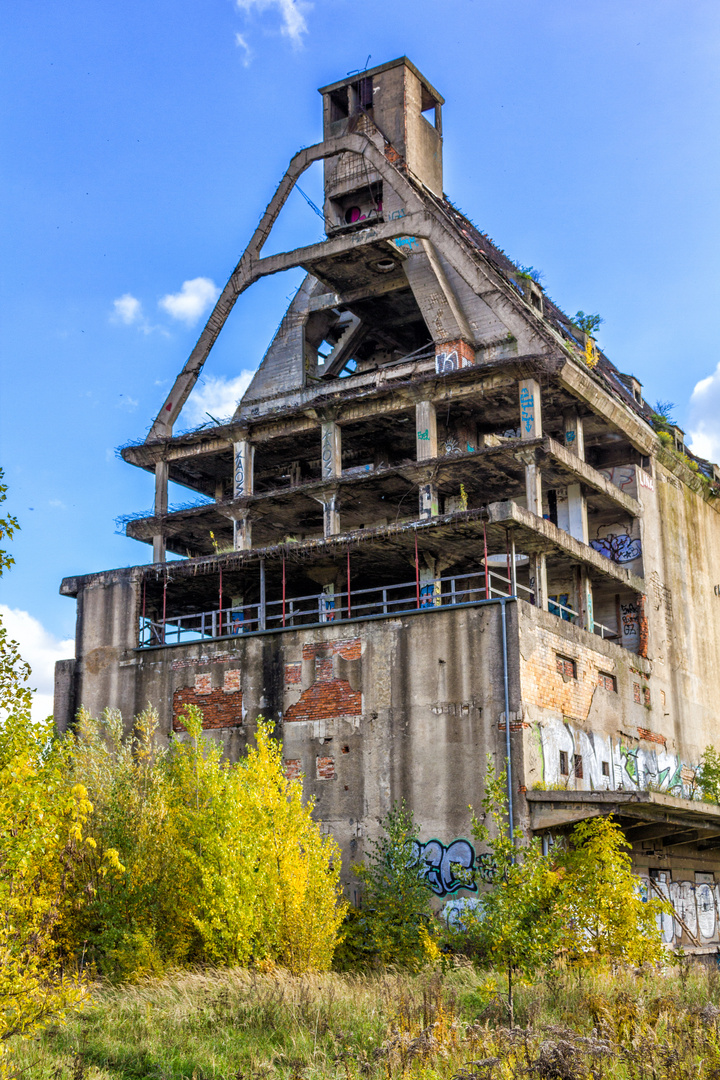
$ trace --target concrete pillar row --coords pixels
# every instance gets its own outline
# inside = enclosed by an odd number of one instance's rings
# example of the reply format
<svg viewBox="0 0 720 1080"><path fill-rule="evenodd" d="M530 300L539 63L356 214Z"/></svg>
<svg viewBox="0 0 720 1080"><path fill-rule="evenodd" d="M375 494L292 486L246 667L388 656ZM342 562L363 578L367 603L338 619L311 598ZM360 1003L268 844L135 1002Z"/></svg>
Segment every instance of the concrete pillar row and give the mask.
<svg viewBox="0 0 720 1080"><path fill-rule="evenodd" d="M235 499L254 495L254 446L248 439L240 439L234 443L233 495Z"/></svg>
<svg viewBox="0 0 720 1080"><path fill-rule="evenodd" d="M337 535L341 532L338 492L333 490L324 492L315 496L316 501L320 502L323 507L323 533L325 538Z"/></svg>
<svg viewBox="0 0 720 1080"><path fill-rule="evenodd" d="M331 420L321 423L321 476L323 480L336 479L342 475L342 448L341 429L337 423Z"/></svg>
<svg viewBox="0 0 720 1080"><path fill-rule="evenodd" d="M169 470L167 461L156 462L155 471L155 489L154 514L156 518L166 516L168 508L168 492ZM163 531L153 534L153 563L162 563L166 562L166 543Z"/></svg>
<svg viewBox="0 0 720 1080"><path fill-rule="evenodd" d="M420 461L432 459L438 457L437 425L436 412L434 404L426 399L416 403L416 459Z"/></svg>
<svg viewBox="0 0 720 1080"><path fill-rule="evenodd" d="M520 380L518 385L519 389L520 420L521 439L530 440L542 437L542 419L540 386L535 379Z"/></svg>
<svg viewBox="0 0 720 1080"><path fill-rule="evenodd" d="M252 547L252 519L249 511L245 510L233 517L233 546L235 550L250 550Z"/></svg>
<svg viewBox="0 0 720 1080"><path fill-rule="evenodd" d="M530 586L534 591L535 606L543 610L548 610L548 594L547 573L546 556L544 552L540 552L530 556Z"/></svg>

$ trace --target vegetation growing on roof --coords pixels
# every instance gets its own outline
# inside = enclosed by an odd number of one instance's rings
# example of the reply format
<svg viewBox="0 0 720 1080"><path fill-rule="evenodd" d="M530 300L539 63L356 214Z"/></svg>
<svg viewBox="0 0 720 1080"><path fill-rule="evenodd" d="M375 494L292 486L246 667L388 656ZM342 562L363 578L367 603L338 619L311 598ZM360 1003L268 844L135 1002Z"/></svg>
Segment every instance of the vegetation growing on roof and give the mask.
<svg viewBox="0 0 720 1080"><path fill-rule="evenodd" d="M592 314L587 314L583 311L579 310L572 319L572 323L580 330L589 335L594 336L600 326L605 320L598 313Z"/></svg>

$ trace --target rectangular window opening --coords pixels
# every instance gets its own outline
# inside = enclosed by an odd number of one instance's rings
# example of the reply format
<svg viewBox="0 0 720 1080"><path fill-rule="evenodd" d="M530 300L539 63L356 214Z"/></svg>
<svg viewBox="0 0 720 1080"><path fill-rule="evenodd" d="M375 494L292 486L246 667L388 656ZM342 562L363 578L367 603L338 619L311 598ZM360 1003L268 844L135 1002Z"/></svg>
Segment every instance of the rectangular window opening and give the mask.
<svg viewBox="0 0 720 1080"><path fill-rule="evenodd" d="M583 778L583 765L582 756L578 754L574 754L574 774L576 778L581 779Z"/></svg>
<svg viewBox="0 0 720 1080"><path fill-rule="evenodd" d="M602 775L608 777L610 776L610 769L609 762L603 760L602 765Z"/></svg>
<svg viewBox="0 0 720 1080"><path fill-rule="evenodd" d="M598 676L598 685L611 692L617 692L617 681L615 676L607 672L599 671Z"/></svg>
<svg viewBox="0 0 720 1080"><path fill-rule="evenodd" d="M559 760L560 774L564 776L569 776L569 758L568 753L564 751L560 751L559 756Z"/></svg>
<svg viewBox="0 0 720 1080"><path fill-rule="evenodd" d="M334 122L348 117L349 113L348 100L348 91L347 87L342 87L330 93L330 121Z"/></svg>
<svg viewBox="0 0 720 1080"><path fill-rule="evenodd" d="M556 654L556 669L563 677L575 679L577 678L577 669L575 660Z"/></svg>

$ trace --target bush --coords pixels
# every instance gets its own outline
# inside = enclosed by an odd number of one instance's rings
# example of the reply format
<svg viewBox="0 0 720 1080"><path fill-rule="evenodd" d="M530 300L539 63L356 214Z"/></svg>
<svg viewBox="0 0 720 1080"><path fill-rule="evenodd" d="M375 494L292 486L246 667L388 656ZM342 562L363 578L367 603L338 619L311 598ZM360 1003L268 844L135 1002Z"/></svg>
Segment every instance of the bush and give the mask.
<svg viewBox="0 0 720 1080"><path fill-rule="evenodd" d="M202 735L202 714L188 706L184 720L190 739L173 738L167 751L155 746L157 716L150 707L137 718L134 731L126 737L119 713L107 710L99 721L82 711L78 720L74 765L75 776L87 786L94 809L90 825L98 847L86 859L72 930L74 949L84 948L99 972L114 980L136 978L192 963L237 964L265 961L286 965L291 971L326 970L330 966L344 907L339 898L339 852L333 839L323 836L311 815L312 805L302 806L302 783L284 778L280 745L271 737L269 724L259 723L256 744L237 765L222 760L222 747Z"/></svg>

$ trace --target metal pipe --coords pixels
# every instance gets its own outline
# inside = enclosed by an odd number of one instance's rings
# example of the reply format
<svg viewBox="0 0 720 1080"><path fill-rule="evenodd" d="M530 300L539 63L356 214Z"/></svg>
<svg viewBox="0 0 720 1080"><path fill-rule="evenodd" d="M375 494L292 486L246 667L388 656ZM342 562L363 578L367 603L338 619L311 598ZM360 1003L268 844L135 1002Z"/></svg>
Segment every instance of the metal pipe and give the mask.
<svg viewBox="0 0 720 1080"><path fill-rule="evenodd" d="M485 522L483 522L484 559L485 583L485 600L490 599L489 583L488 558L486 527Z"/></svg>
<svg viewBox="0 0 720 1080"><path fill-rule="evenodd" d="M260 561L260 593L259 616L259 629L263 632L266 628L266 592L265 569L265 560L263 557Z"/></svg>
<svg viewBox="0 0 720 1080"><path fill-rule="evenodd" d="M512 572L511 573L511 592L513 596L517 596L517 572L516 557L515 534L515 529L510 529L510 552Z"/></svg>
<svg viewBox="0 0 720 1080"><path fill-rule="evenodd" d="M416 603L418 610L420 607L420 595L419 572L419 559L418 554L417 533L415 530L415 560L416 582Z"/></svg>
<svg viewBox="0 0 720 1080"><path fill-rule="evenodd" d="M282 561L282 626L284 627L286 623L286 616L285 612L286 606L286 572L285 557L283 554Z"/></svg>
<svg viewBox="0 0 720 1080"><path fill-rule="evenodd" d="M506 612L506 598L501 598L501 610L502 640L503 662L504 696L505 707L507 780L509 826L509 836L512 843L514 839L514 830L513 789L510 734L509 693L508 658Z"/></svg>
<svg viewBox="0 0 720 1080"><path fill-rule="evenodd" d="M350 564L350 549L348 546L347 553L347 616L349 620L351 617L351 587Z"/></svg>

